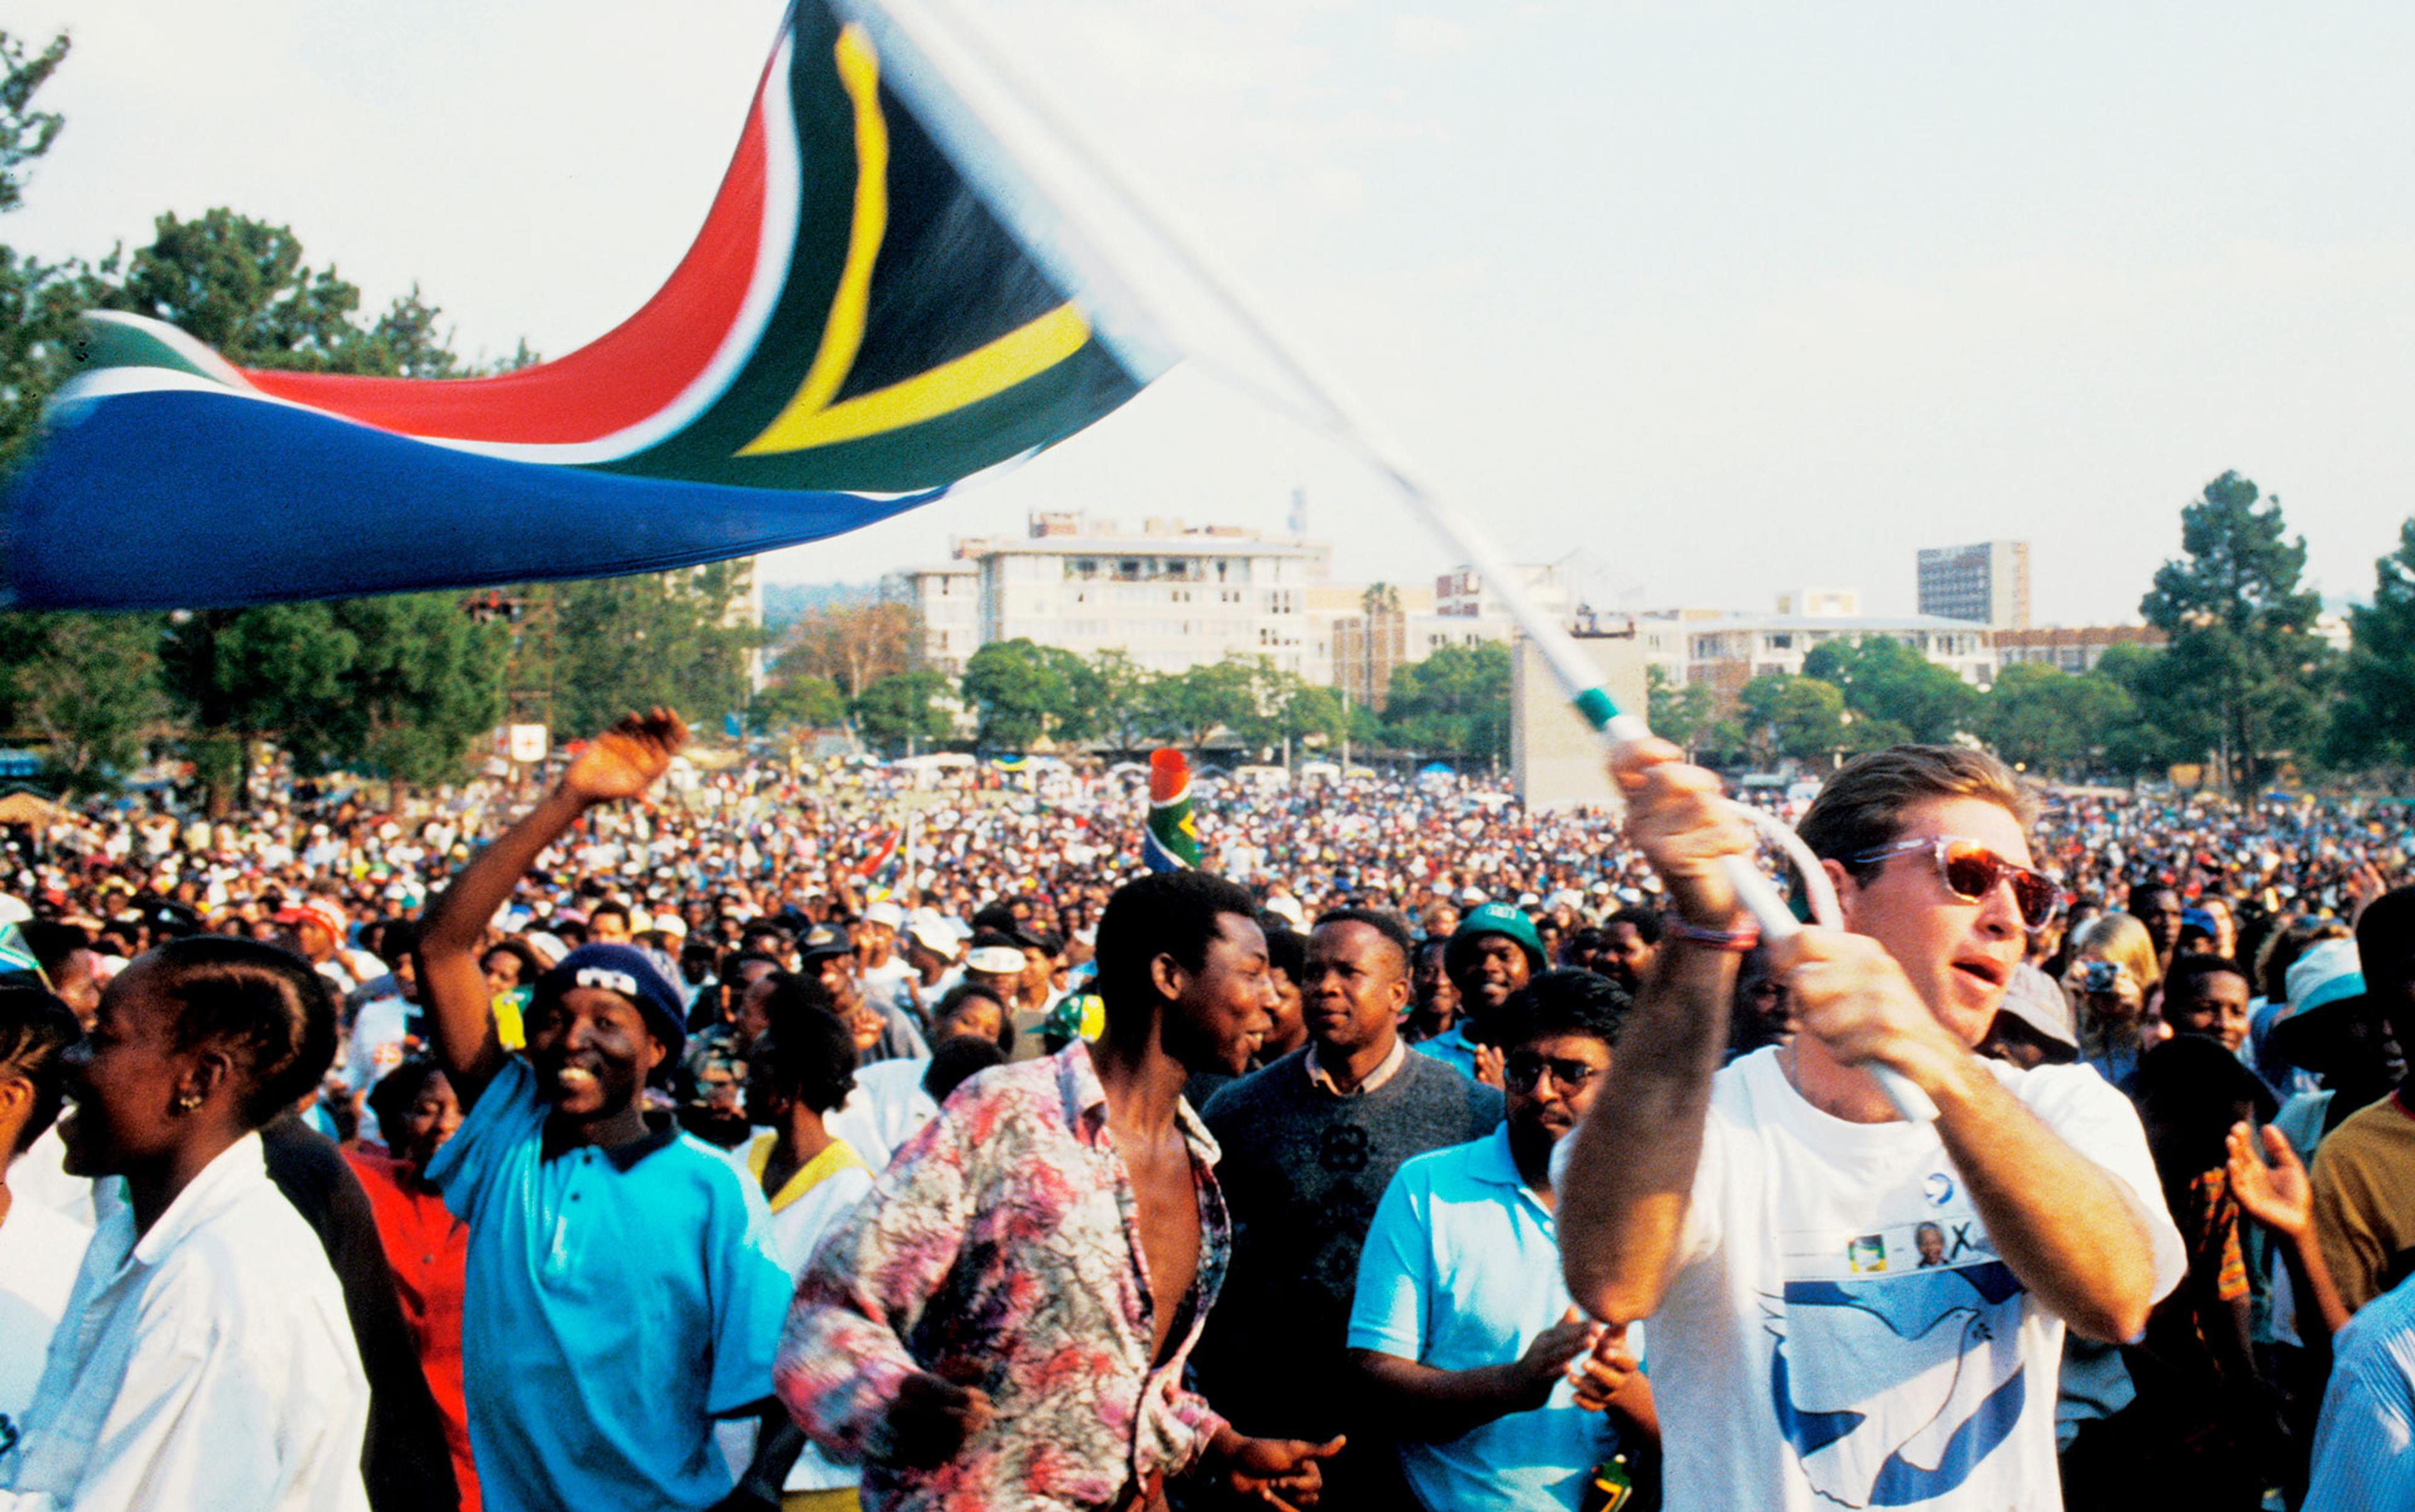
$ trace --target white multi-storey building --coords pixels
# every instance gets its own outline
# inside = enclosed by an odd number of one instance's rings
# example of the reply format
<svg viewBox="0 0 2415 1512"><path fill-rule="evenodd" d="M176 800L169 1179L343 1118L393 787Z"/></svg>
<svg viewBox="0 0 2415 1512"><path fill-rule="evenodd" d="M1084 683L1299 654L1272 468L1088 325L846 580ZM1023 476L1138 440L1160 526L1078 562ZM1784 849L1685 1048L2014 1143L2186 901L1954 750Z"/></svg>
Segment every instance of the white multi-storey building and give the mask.
<svg viewBox="0 0 2415 1512"><path fill-rule="evenodd" d="M960 560L909 570L901 575L908 602L917 608L922 627L923 665L952 676L961 675L965 663L981 643L980 573L976 563Z"/></svg>
<svg viewBox="0 0 2415 1512"><path fill-rule="evenodd" d="M1496 592L1489 591L1483 578L1473 568L1463 565L1435 578L1434 613L1454 618L1508 619L1508 610ZM1530 602L1557 620L1567 621L1576 611L1575 595L1567 572L1558 564L1516 563L1511 567Z"/></svg>
<svg viewBox="0 0 2415 1512"><path fill-rule="evenodd" d="M1802 598L1781 594L1779 613L1765 616L1739 615L1684 622L1688 682L1706 681L1729 697L1754 677L1771 674L1801 675L1806 655L1816 646L1838 641L1855 643L1881 636L1897 639L1975 686L1991 685L1998 663L1991 631L1970 621L1930 616L1878 617L1849 614L1823 615L1782 612Z"/></svg>
<svg viewBox="0 0 2415 1512"><path fill-rule="evenodd" d="M1330 680L1330 645L1311 627L1311 591L1328 583L1330 545L1228 527L1189 528L1177 519L1150 518L1136 533L1071 513L1035 512L1026 537L958 539L952 562L907 575L925 625L926 653L932 665L956 670L981 643L1023 638L1088 655L1115 649L1151 671L1175 672L1236 655L1268 658L1276 667L1321 683Z"/></svg>

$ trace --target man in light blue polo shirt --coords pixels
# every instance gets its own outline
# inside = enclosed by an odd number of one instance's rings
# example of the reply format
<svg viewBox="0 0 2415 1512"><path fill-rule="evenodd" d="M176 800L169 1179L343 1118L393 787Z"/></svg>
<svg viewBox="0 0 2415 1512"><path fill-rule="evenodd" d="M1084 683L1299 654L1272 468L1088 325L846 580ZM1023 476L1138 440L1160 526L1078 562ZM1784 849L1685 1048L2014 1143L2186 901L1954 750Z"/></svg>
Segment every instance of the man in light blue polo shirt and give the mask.
<svg viewBox="0 0 2415 1512"><path fill-rule="evenodd" d="M420 973L442 1062L468 1115L426 1173L470 1228L462 1340L469 1433L488 1512L680 1512L777 1506L781 1479L802 1441L772 1397L772 1364L789 1294L788 1276L772 1250L765 1199L719 1152L644 1115L648 1074L677 1058L684 1038L684 1001L642 951L617 943L577 949L538 981L526 1014L526 1058L501 1050L477 955L487 925L537 857L595 803L640 796L663 771L686 733L675 716L660 711L606 731L574 761L559 787L465 868L428 910L419 934ZM712 1432L715 1419L751 1415L766 1421L754 1466L737 1489Z"/></svg>
<svg viewBox="0 0 2415 1512"><path fill-rule="evenodd" d="M1560 1281L1549 1167L1552 1148L1589 1107L1610 1059L1626 995L1593 972L1563 970L1538 976L1503 1005L1498 1028L1505 1057L1508 1121L1488 1137L1415 1158L1403 1165L1387 1190L1362 1250L1347 1341L1370 1392L1400 1433L1402 1466L1415 1494L1428 1509L1579 1508L1595 1469L1658 1434L1647 1383L1637 1369L1640 1329L1616 1339L1582 1318Z"/></svg>

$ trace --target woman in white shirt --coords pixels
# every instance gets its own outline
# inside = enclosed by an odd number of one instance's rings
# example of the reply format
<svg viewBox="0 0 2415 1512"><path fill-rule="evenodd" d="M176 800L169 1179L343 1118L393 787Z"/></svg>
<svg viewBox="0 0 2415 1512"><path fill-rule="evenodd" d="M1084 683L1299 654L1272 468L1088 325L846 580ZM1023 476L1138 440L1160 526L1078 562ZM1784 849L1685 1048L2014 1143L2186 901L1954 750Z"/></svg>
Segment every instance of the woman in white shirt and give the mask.
<svg viewBox="0 0 2415 1512"><path fill-rule="evenodd" d="M870 1191L874 1176L848 1141L827 1130L824 1121L854 1086L856 1049L850 1026L833 1013L805 1006L775 1019L771 1034L757 1040L749 1056L744 1085L748 1117L759 1131L730 1158L761 1191L770 1208L770 1233L775 1251L792 1277L802 1270L823 1235ZM789 1512L854 1512L860 1467L831 1461L785 1423L781 1430L798 1455L777 1487L742 1481L741 1490ZM719 1432L725 1453L742 1478L758 1457L755 1423L725 1423Z"/></svg>
<svg viewBox="0 0 2415 1512"><path fill-rule="evenodd" d="M8 1185L8 1166L52 1126L61 1106L65 1052L81 1038L82 1029L66 1003L47 993L28 988L0 989L0 1448L18 1437L17 1421L32 1398L49 1340L64 1311L90 1231L39 1201L23 1199Z"/></svg>
<svg viewBox="0 0 2415 1512"><path fill-rule="evenodd" d="M976 1039L999 1047L1001 1059L1012 1051L1014 1033L1005 997L988 987L964 982L939 998L929 1034L933 1054L878 1062L859 1068L845 1103L830 1115L830 1131L846 1139L873 1171L883 1170L896 1150L937 1115L947 1090L993 1061L952 1068L944 1090L933 1094L931 1071L938 1050L956 1039Z"/></svg>
<svg viewBox="0 0 2415 1512"><path fill-rule="evenodd" d="M92 1033L67 1056L69 1110L59 1125L71 1174L123 1176L128 1203L96 1230L15 1445L0 1454L0 1512L107 1512L142 1506L260 1512L366 1512L360 1466L368 1395L339 1289L316 1236L267 1176L257 1130L316 1086L336 1054L336 1010L322 981L300 958L268 945L221 936L174 940L137 958L105 991Z"/></svg>

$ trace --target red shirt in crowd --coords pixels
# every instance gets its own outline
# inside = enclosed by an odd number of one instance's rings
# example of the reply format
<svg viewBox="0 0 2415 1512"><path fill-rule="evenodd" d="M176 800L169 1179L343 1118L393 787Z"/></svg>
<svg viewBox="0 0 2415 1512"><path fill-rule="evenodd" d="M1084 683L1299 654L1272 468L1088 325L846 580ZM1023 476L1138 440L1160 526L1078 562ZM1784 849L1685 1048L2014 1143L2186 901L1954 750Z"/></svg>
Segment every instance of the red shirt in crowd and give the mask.
<svg viewBox="0 0 2415 1512"><path fill-rule="evenodd" d="M435 1188L426 1182L416 1168L383 1154L355 1147L346 1152L368 1195L430 1391L440 1411L461 1496L461 1512L479 1512L480 1499L466 1422L462 1370L462 1315L468 1225L448 1209Z"/></svg>

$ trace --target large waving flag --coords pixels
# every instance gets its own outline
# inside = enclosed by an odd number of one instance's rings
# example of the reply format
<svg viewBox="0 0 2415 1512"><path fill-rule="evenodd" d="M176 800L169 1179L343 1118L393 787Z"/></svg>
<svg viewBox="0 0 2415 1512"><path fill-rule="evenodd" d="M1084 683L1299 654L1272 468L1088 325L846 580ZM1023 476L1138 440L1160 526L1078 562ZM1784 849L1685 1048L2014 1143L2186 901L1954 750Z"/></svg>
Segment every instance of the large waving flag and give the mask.
<svg viewBox="0 0 2415 1512"><path fill-rule="evenodd" d="M13 490L6 526L6 590L15 607L195 607L668 569L827 537L931 501L964 477L1058 442L1125 402L1173 356L1097 257L942 78L913 33L871 0L795 0L761 78L734 157L695 244L654 298L612 332L561 359L501 376L439 382L238 369L175 328L120 313L91 316L79 349L84 369L59 394L45 443Z"/></svg>

